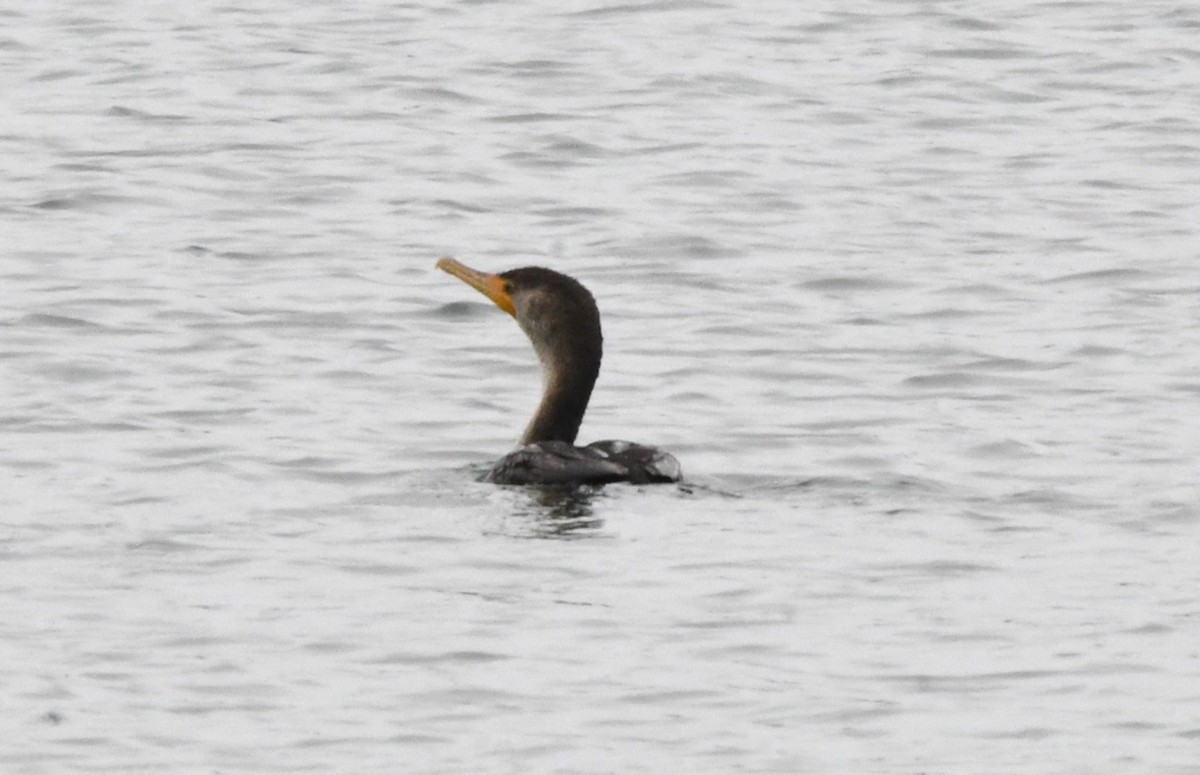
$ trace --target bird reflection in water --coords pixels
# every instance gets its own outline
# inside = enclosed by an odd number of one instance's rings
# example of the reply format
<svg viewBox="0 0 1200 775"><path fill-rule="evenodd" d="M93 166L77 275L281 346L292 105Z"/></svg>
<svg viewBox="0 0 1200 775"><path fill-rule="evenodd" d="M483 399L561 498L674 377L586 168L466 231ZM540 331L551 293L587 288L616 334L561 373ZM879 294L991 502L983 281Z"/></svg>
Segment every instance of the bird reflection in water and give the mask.
<svg viewBox="0 0 1200 775"><path fill-rule="evenodd" d="M604 524L603 518L595 515L592 505L594 500L601 495L599 488L590 486L542 487L522 488L517 494L523 501L515 506L513 516L524 523L516 532L529 537L563 539L575 539L593 536Z"/></svg>

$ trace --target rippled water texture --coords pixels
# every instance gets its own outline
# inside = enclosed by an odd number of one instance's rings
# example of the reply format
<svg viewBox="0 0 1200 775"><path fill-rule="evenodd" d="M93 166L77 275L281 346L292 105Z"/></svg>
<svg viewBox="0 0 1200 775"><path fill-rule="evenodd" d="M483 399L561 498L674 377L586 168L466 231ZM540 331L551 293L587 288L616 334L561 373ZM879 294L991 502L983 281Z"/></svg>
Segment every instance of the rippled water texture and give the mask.
<svg viewBox="0 0 1200 775"><path fill-rule="evenodd" d="M0 770L13 773L510 772L999 773L1200 772L1200 564L1197 560L1200 363L1200 10L1186 3L658 2L605 5L591 2L137 4L116 2L18 4L0 12L0 515ZM480 296L432 267L446 253L490 271L541 263L580 277L605 312L606 360L580 439L623 438L662 445L681 459L686 485L562 492L492 487L476 479L519 435L537 398L538 368L519 328Z"/></svg>

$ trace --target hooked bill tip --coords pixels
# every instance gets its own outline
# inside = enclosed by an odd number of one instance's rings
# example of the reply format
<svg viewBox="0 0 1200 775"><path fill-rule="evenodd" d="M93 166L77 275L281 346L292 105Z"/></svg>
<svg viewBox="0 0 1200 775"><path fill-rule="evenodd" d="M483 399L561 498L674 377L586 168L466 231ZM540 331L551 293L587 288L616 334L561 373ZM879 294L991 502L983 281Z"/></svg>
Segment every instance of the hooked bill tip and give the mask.
<svg viewBox="0 0 1200 775"><path fill-rule="evenodd" d="M451 257L445 256L437 260L436 267L463 281L485 295L504 311L516 317L515 306L505 280L498 276L470 268Z"/></svg>

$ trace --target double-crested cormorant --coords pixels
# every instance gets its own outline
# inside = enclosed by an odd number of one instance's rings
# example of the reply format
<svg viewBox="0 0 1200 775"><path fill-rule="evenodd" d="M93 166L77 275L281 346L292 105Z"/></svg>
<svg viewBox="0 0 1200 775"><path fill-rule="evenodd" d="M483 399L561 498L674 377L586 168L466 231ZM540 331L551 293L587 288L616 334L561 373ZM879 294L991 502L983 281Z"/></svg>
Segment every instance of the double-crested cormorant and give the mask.
<svg viewBox="0 0 1200 775"><path fill-rule="evenodd" d="M496 463L487 479L498 484L600 484L624 481L636 483L673 482L681 480L681 467L674 457L653 447L622 441L600 441L581 447L573 446L599 370L602 354L602 337L599 312L591 293L574 278L542 267L524 267L493 275L469 268L452 258L442 257L436 266L474 287L515 318L531 342L543 368L544 392L540 403L517 448Z"/></svg>

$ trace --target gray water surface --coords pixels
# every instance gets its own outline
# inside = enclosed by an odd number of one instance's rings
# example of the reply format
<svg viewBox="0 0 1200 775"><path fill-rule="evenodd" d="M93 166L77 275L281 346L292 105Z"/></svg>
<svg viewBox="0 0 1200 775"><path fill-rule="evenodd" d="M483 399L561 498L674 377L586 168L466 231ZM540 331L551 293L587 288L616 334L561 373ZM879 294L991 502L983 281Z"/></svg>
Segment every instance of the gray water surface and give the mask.
<svg viewBox="0 0 1200 775"><path fill-rule="evenodd" d="M1171 2L592 3L574 2L162 5L73 2L5 9L0 39L0 577L0 768L5 772L1019 773L1200 772L1200 437L1195 419L1200 392L1200 9ZM575 275L595 292L605 317L606 359L580 441L620 437L664 446L682 461L685 484L563 493L485 485L477 477L518 438L538 397L537 362L513 320L432 265L444 253L492 272L537 263Z"/></svg>

